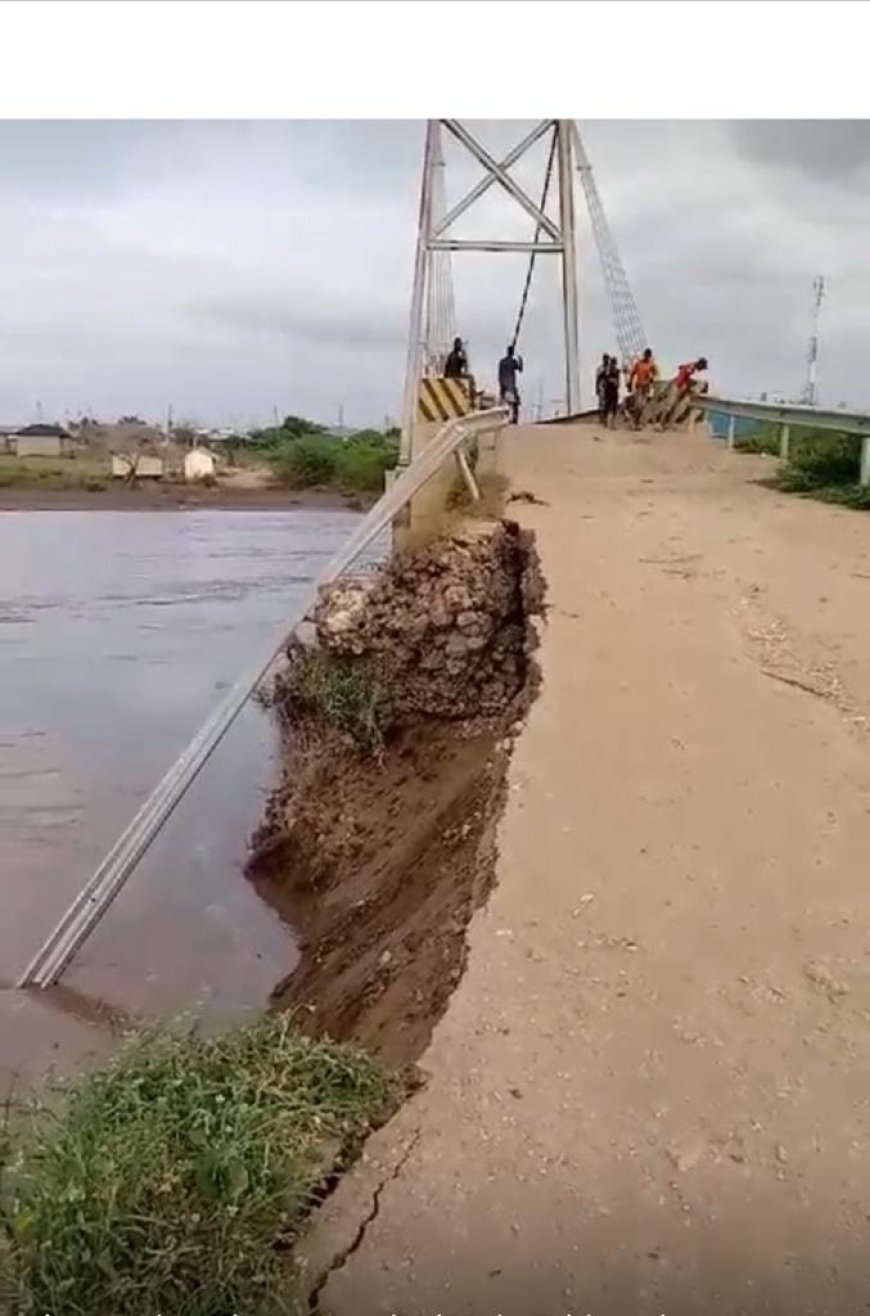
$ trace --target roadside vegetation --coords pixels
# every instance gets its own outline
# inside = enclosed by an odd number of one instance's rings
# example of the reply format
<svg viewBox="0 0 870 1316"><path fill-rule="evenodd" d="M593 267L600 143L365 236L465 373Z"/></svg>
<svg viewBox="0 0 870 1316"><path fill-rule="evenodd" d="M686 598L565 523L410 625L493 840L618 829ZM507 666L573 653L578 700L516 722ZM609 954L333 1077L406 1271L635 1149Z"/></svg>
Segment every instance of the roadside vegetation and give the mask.
<svg viewBox="0 0 870 1316"><path fill-rule="evenodd" d="M84 455L73 458L17 457L0 453L0 488L33 488L41 490L78 490L98 492L108 488L111 480L104 457Z"/></svg>
<svg viewBox="0 0 870 1316"><path fill-rule="evenodd" d="M292 489L318 489L367 498L383 492L386 474L398 461L398 431L367 429L340 435L306 418L289 415L278 425L233 436L221 443L220 456L230 471L255 470L263 473L264 482ZM0 490L14 488L42 491L54 490L99 492L118 485L110 474L108 449L84 446L63 457L21 457L0 453ZM182 428L176 428L175 439L188 433ZM168 475L161 483L170 485L175 481ZM196 432L189 430L191 442Z"/></svg>
<svg viewBox="0 0 870 1316"><path fill-rule="evenodd" d="M234 1312L265 1316L294 1309L293 1243L328 1177L354 1156L367 1132L390 1114L402 1096L402 1082L361 1051L300 1036L286 1015L271 1015L249 1026L210 1039L157 1032L133 1038L108 1067L77 1082L52 1105L19 1118L0 1135L0 1272L11 1286L12 1309L21 1316L55 1311L70 1316L139 1316L160 1311L178 1316L222 1316Z"/></svg>
<svg viewBox="0 0 870 1316"><path fill-rule="evenodd" d="M396 431L361 430L346 437L338 437L312 422L290 416L278 427L252 434L252 446L263 452L277 481L289 488L335 488L346 494L378 494L383 491L386 472L395 466L398 458L398 435Z"/></svg>
<svg viewBox="0 0 870 1316"><path fill-rule="evenodd" d="M859 483L861 440L858 436L808 428L793 427L790 436L789 455L769 482L771 486L786 492L863 510L870 509L870 488ZM779 455L779 426L764 423L752 434L737 440L735 445L739 451Z"/></svg>

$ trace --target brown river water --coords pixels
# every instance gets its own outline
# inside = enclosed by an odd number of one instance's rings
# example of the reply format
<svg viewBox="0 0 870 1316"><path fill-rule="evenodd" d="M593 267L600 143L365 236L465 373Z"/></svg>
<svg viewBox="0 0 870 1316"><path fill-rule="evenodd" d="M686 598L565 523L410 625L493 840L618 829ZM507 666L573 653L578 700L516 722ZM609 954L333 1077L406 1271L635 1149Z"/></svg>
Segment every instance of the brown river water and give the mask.
<svg viewBox="0 0 870 1316"><path fill-rule="evenodd" d="M310 581L353 528L357 515L342 511L205 511L12 512L0 516L0 987L8 988L147 795L231 683L264 652ZM267 714L250 702L63 979L70 992L132 1014L162 1015L192 1009L234 1017L263 1004L272 986L295 963L294 935L259 899L242 874L248 841L276 772L274 730Z"/></svg>

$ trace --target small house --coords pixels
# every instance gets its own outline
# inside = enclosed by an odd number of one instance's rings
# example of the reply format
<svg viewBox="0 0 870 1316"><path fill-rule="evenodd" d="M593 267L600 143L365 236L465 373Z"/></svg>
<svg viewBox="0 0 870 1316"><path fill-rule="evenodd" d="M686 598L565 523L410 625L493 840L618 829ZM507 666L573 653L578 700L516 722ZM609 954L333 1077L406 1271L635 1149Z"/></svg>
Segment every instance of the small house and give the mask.
<svg viewBox="0 0 870 1316"><path fill-rule="evenodd" d="M71 442L70 434L62 427L52 424L35 423L18 429L12 437L15 455L19 457L59 457L69 451Z"/></svg>
<svg viewBox="0 0 870 1316"><path fill-rule="evenodd" d="M208 449L201 447L195 447L185 453L183 461L184 477L186 481L191 482L202 480L208 478L215 478L215 457Z"/></svg>
<svg viewBox="0 0 870 1316"><path fill-rule="evenodd" d="M111 473L114 478L135 479L161 479L164 474L164 462L162 458L153 454L121 453L113 453L111 459Z"/></svg>

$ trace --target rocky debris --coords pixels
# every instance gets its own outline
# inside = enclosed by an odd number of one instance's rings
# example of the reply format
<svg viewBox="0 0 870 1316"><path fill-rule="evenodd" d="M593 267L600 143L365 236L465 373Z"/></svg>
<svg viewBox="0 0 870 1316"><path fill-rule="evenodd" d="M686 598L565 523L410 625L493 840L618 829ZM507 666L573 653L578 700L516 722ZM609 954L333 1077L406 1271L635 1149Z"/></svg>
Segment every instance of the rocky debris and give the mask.
<svg viewBox="0 0 870 1316"><path fill-rule="evenodd" d="M375 661L390 697L391 713L398 718L417 713L453 721L502 713L526 687L536 636L529 618L543 612L543 587L532 535L506 520L485 534L458 534L393 559L389 566L375 577L342 579L323 590L314 617L318 647L339 659Z"/></svg>

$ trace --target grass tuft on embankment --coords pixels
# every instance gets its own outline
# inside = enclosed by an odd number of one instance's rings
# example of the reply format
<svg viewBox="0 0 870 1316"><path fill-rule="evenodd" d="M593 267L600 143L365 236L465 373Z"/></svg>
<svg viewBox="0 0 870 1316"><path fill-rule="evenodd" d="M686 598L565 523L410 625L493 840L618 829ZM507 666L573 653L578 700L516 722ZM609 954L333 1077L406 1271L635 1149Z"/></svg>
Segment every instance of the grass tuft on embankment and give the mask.
<svg viewBox="0 0 870 1316"><path fill-rule="evenodd" d="M26 1132L7 1139L2 1170L0 1265L12 1275L17 1313L128 1316L162 1312L177 1316L223 1316L234 1311L259 1316L293 1310L292 1243L324 1179L397 1104L401 1084L373 1059L354 1049L303 1038L280 1014L212 1039L156 1033L133 1039L105 1069L83 1079L66 1092L59 1107L35 1114Z"/></svg>

